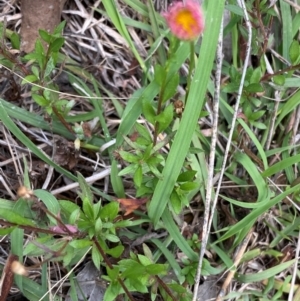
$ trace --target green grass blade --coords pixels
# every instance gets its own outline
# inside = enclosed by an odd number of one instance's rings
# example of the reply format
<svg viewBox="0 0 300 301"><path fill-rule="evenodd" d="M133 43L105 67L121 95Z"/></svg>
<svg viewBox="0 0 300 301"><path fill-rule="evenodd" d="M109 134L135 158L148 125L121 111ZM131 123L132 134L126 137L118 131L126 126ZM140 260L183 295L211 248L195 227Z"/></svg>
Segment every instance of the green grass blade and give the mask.
<svg viewBox="0 0 300 301"><path fill-rule="evenodd" d="M280 112L280 114L277 119L275 125L276 128L282 120L291 112L295 110L299 104L300 95L300 91L299 91L293 95L283 106Z"/></svg>
<svg viewBox="0 0 300 301"><path fill-rule="evenodd" d="M287 196L292 193L296 191L299 191L300 187L300 184L299 184L289 189L288 189L279 195L275 197L268 202L263 202L260 207L255 209L249 214L244 218L233 226L229 228L229 230L222 236L220 238L216 243L223 241L239 232L244 228L254 224L254 223L258 217L262 215L266 212L272 207L274 206L281 201Z"/></svg>
<svg viewBox="0 0 300 301"><path fill-rule="evenodd" d="M283 0L280 0L280 8L282 20L282 26L283 30L282 37L283 41L282 48L282 53L284 58L288 61L290 61L289 54L289 49L292 42L293 34L293 30L292 26L293 22L291 12L291 6Z"/></svg>
<svg viewBox="0 0 300 301"><path fill-rule="evenodd" d="M282 171L289 166L293 165L294 164L298 164L300 161L300 154L298 155L292 156L280 161L277 163L273 165L263 172L262 175L264 177L269 177L277 173Z"/></svg>
<svg viewBox="0 0 300 301"><path fill-rule="evenodd" d="M142 58L141 57L134 44L123 21L121 16L117 9L117 4L112 0L103 0L102 3L109 17L114 25L122 36L123 37L124 37L128 44L135 57L139 63L143 71L146 72L146 67Z"/></svg>
<svg viewBox="0 0 300 301"><path fill-rule="evenodd" d="M205 94L213 65L214 56L215 56L219 30L224 8L224 1L219 1L217 6L212 0L208 4L206 19L206 30L204 33L198 62L185 109L179 129L175 136L174 142L170 150L163 173L163 179L159 180L149 207L149 216L156 226L166 206L173 188L189 149L193 134L196 127L199 116L205 100Z"/></svg>
<svg viewBox="0 0 300 301"><path fill-rule="evenodd" d="M240 282L245 283L259 282L263 280L268 279L278 274L286 269L288 269L295 261L295 259L288 261L266 270L262 272L251 274L244 275L238 274L236 277Z"/></svg>
<svg viewBox="0 0 300 301"><path fill-rule="evenodd" d="M264 166L264 170L268 168L268 163L266 154L261 144L254 133L252 131L244 120L240 118L238 118L238 121L242 126L249 136L251 140L255 145L262 160ZM228 111L233 114L233 109L229 106L227 102L222 99L221 98L221 102L223 106L225 106Z"/></svg>
<svg viewBox="0 0 300 301"><path fill-rule="evenodd" d="M181 234L179 230L177 225L176 225L172 216L169 210L165 208L165 211L162 217L164 226L168 231L168 232L172 238L175 242L178 248L192 261L197 261L198 257L198 254L192 250L187 241Z"/></svg>
<svg viewBox="0 0 300 301"><path fill-rule="evenodd" d="M256 166L249 157L245 154L241 153L237 153L235 156L236 160L245 168L253 181L258 191L258 197L257 202L261 202L266 200L268 195L271 195L268 193L269 189L264 179L261 175Z"/></svg>

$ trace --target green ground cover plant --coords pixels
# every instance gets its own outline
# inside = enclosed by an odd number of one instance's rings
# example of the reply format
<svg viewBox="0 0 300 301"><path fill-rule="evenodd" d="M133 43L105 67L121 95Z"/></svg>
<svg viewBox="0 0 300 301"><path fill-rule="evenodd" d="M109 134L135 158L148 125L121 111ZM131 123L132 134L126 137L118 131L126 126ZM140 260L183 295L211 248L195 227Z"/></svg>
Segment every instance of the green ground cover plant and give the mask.
<svg viewBox="0 0 300 301"><path fill-rule="evenodd" d="M299 253L299 143L299 72L300 56L299 33L300 22L299 3L280 0L275 3L271 1L203 1L202 7L205 26L200 39L184 35L179 38L151 1L128 0L122 1L103 0L92 12L105 19L114 33L123 39L126 51L138 74L138 87L128 93L125 102L97 77L97 73L85 67L65 52L66 38L63 32L69 23L63 20L52 33L40 29L33 53L19 54L20 39L18 34L0 23L0 65L17 81L25 102L3 96L0 100L0 116L3 141L10 141L8 149L19 171L18 187L4 187L0 202L0 236L8 244L6 250L7 262L2 262L2 283L13 281L20 293L29 300L93 300L81 290L76 277L80 268L90 260L99 272L103 290L103 300L251 300L300 300L298 261ZM46 165L48 177L41 183L32 174L32 157ZM182 12L184 22L194 20L188 9L191 1L185 0ZM134 32L145 37L146 53L141 51L134 38ZM65 74L70 92L62 92L58 77ZM222 56L222 43L230 36L230 55ZM13 262L21 262L21 273L11 267ZM21 155L13 155L17 145L22 150ZM117 126L107 112L112 110ZM225 10L230 18L223 24ZM214 293L204 286L210 282ZM39 277L33 275L32 270L38 270ZM42 148L40 140L49 146Z"/></svg>

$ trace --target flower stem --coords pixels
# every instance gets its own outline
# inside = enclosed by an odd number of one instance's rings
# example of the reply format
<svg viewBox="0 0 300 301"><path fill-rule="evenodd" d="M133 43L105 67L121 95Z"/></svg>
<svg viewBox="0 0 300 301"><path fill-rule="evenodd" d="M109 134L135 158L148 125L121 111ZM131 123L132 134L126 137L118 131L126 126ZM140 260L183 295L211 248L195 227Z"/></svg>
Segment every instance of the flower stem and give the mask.
<svg viewBox="0 0 300 301"><path fill-rule="evenodd" d="M187 102L188 96L189 93L192 80L192 77L193 71L195 67L195 46L193 41L191 41L190 44L190 54L189 71L187 81L186 95L185 99L185 103Z"/></svg>

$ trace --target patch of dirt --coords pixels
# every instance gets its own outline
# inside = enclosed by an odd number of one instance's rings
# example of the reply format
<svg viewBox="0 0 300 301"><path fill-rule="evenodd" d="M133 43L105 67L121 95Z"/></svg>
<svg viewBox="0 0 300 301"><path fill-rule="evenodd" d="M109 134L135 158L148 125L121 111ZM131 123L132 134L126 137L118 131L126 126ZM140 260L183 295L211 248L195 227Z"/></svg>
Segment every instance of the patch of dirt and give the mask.
<svg viewBox="0 0 300 301"><path fill-rule="evenodd" d="M49 0L45 1L27 0L22 0L21 3L22 18L21 35L21 50L27 53L33 51L36 40L39 36L38 29L43 29L49 32L52 32L56 26L60 23L62 10L66 0Z"/></svg>

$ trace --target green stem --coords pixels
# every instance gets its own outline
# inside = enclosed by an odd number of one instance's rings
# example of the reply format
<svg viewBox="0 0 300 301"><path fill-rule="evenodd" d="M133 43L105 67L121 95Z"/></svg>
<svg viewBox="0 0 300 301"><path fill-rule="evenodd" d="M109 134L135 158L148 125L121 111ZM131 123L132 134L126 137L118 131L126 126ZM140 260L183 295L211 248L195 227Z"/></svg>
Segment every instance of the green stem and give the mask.
<svg viewBox="0 0 300 301"><path fill-rule="evenodd" d="M165 84L166 80L164 79L159 95L157 110L157 112L156 116L157 116L161 113L162 109L162 105L163 99L165 88ZM159 128L159 124L156 120L155 124L155 128L153 140L153 146L155 146L157 141L157 137L159 133L158 132Z"/></svg>
<svg viewBox="0 0 300 301"><path fill-rule="evenodd" d="M187 102L188 96L189 93L192 80L192 74L195 67L195 45L193 40L191 43L190 41L190 54L189 71L187 81L187 86L185 100L186 100L185 103Z"/></svg>

